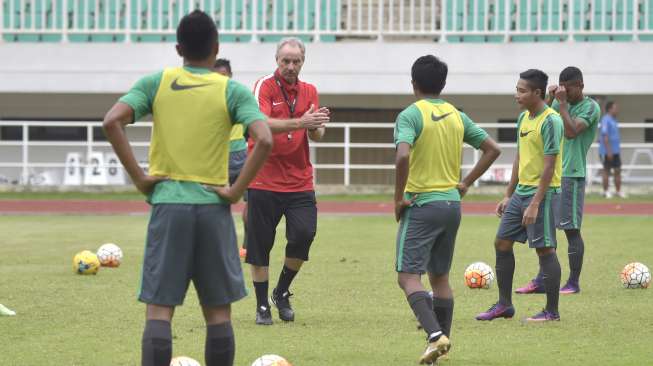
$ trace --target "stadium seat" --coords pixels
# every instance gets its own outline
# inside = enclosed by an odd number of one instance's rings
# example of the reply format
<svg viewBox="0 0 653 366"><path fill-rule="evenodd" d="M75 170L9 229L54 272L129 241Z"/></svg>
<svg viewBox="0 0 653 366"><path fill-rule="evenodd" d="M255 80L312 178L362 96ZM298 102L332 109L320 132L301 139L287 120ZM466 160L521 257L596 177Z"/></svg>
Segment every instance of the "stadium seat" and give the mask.
<svg viewBox="0 0 653 366"><path fill-rule="evenodd" d="M513 14L514 24L513 30L521 32L534 32L537 28L537 20L536 16L537 8L537 0L516 0L516 9ZM535 35L516 35L511 37L511 41L516 42L533 42L537 39ZM529 1L531 7L529 10Z"/></svg>
<svg viewBox="0 0 653 366"><path fill-rule="evenodd" d="M639 26L639 31L644 31L653 32L653 0L642 0L638 7L640 21ZM642 41L653 41L653 34L644 34L637 37ZM646 12L648 12L648 21L646 18Z"/></svg>

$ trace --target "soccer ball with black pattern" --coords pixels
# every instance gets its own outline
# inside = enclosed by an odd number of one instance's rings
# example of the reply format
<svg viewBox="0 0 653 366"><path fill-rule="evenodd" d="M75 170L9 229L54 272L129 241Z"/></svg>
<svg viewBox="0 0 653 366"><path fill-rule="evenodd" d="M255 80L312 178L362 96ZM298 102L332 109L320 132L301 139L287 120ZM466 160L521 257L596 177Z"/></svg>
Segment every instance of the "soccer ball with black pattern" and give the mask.
<svg viewBox="0 0 653 366"><path fill-rule="evenodd" d="M94 276L99 270L101 265L99 260L96 254L95 254L90 251L86 250L76 254L73 259L73 271L78 274L83 275L93 274Z"/></svg>
<svg viewBox="0 0 653 366"><path fill-rule="evenodd" d="M110 243L103 244L98 250L97 255L102 266L107 267L119 267L123 258L123 253L120 247L119 248L116 244Z"/></svg>
<svg viewBox="0 0 653 366"><path fill-rule="evenodd" d="M183 356L178 356L180 357L176 357L171 360L170 366L201 366L201 364L197 361L189 357Z"/></svg>
<svg viewBox="0 0 653 366"><path fill-rule="evenodd" d="M645 289L650 285L651 279L651 274L649 268L643 264L638 262L634 262L626 265L620 274L621 280L624 287L630 289L641 288Z"/></svg>
<svg viewBox="0 0 653 366"><path fill-rule="evenodd" d="M494 281L495 276L490 266L483 262L475 262L468 266L465 271L464 276L465 283L469 288L474 289L489 289Z"/></svg>
<svg viewBox="0 0 653 366"><path fill-rule="evenodd" d="M264 355L254 361L251 366L292 366L287 360L280 356L276 355Z"/></svg>

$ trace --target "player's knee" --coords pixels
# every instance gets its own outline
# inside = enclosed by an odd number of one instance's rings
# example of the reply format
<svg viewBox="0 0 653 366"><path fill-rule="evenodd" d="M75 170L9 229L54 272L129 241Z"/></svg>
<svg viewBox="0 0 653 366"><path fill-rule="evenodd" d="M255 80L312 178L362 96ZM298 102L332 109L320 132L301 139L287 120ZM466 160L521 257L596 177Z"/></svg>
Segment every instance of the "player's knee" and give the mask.
<svg viewBox="0 0 653 366"><path fill-rule="evenodd" d="M202 306L203 311L205 319L207 325L220 324L230 321L231 317L231 305L222 305L220 306Z"/></svg>
<svg viewBox="0 0 653 366"><path fill-rule="evenodd" d="M567 229L569 230L565 230L565 234L569 242L571 240L580 238L580 230L576 229Z"/></svg>
<svg viewBox="0 0 653 366"><path fill-rule="evenodd" d="M450 292L451 290L449 282L449 277L447 273L443 274L435 275L431 275L431 277L430 281L433 288L436 293Z"/></svg>
<svg viewBox="0 0 653 366"><path fill-rule="evenodd" d="M536 248L536 251L539 256L543 256L548 255L552 253L555 253L555 248Z"/></svg>
<svg viewBox="0 0 653 366"><path fill-rule="evenodd" d="M504 252L512 251L512 242L508 241L509 240L502 239L497 237L495 240L495 249L499 251Z"/></svg>
<svg viewBox="0 0 653 366"><path fill-rule="evenodd" d="M412 282L414 282L411 274L400 272L398 274L397 281L400 288L405 291L409 290L412 286Z"/></svg>

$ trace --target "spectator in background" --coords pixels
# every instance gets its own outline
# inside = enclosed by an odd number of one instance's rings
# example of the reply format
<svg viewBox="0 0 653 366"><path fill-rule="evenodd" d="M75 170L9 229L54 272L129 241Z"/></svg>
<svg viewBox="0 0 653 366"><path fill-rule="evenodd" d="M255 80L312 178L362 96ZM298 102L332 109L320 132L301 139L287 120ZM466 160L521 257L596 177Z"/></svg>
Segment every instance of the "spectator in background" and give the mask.
<svg viewBox="0 0 653 366"><path fill-rule="evenodd" d="M607 101L605 109L606 113L602 118L600 123L599 146L599 152L603 167L603 195L607 198L612 198L613 194L609 190L609 181L610 171L613 170L614 174L614 182L617 195L622 198L626 197L625 193L621 191L621 169L620 146L620 137L618 123L616 119L618 112L618 105L613 101Z"/></svg>

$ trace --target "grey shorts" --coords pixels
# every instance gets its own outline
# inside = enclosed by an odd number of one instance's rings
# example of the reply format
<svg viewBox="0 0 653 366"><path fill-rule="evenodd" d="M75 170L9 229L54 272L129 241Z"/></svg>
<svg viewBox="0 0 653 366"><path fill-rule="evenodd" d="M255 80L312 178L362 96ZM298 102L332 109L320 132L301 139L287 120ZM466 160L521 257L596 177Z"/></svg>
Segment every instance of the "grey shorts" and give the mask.
<svg viewBox="0 0 653 366"><path fill-rule="evenodd" d="M230 185L233 185L237 178L245 163L247 156L247 150L242 150L238 151L230 152L229 157L229 181Z"/></svg>
<svg viewBox="0 0 653 366"><path fill-rule="evenodd" d="M157 204L152 207L142 272L142 282L139 300L145 303L169 306L182 305L191 279L194 283L201 305L213 306L230 304L246 296L246 292L236 239L236 235L230 205L212 204L199 205L187 204Z"/></svg>
<svg viewBox="0 0 653 366"><path fill-rule="evenodd" d="M526 227L522 226L523 214L535 195L522 196L517 194L513 194L502 216L500 225L496 236L500 239L510 240L524 243L528 240L530 248L542 248L557 247L556 234L555 230L556 226L557 207L559 203L560 194L553 192L547 192L539 207L536 222Z"/></svg>
<svg viewBox="0 0 653 366"><path fill-rule="evenodd" d="M432 274L439 275L448 273L450 269L455 245L455 241L461 218L460 202L454 201L433 201L420 206L415 205L406 209L401 219L397 236L396 249L397 253L396 262L396 272L422 274L427 271Z"/></svg>
<svg viewBox="0 0 653 366"><path fill-rule="evenodd" d="M561 194L559 208L557 227L559 229L567 230L574 229L580 229L582 224L585 189L585 178L581 178L563 177L561 183Z"/></svg>
<svg viewBox="0 0 653 366"><path fill-rule="evenodd" d="M243 150L230 152L229 159L229 181L230 185L233 185L237 179L244 165L247 158L247 149ZM246 190L243 196L243 201L247 202L248 197L248 193Z"/></svg>

